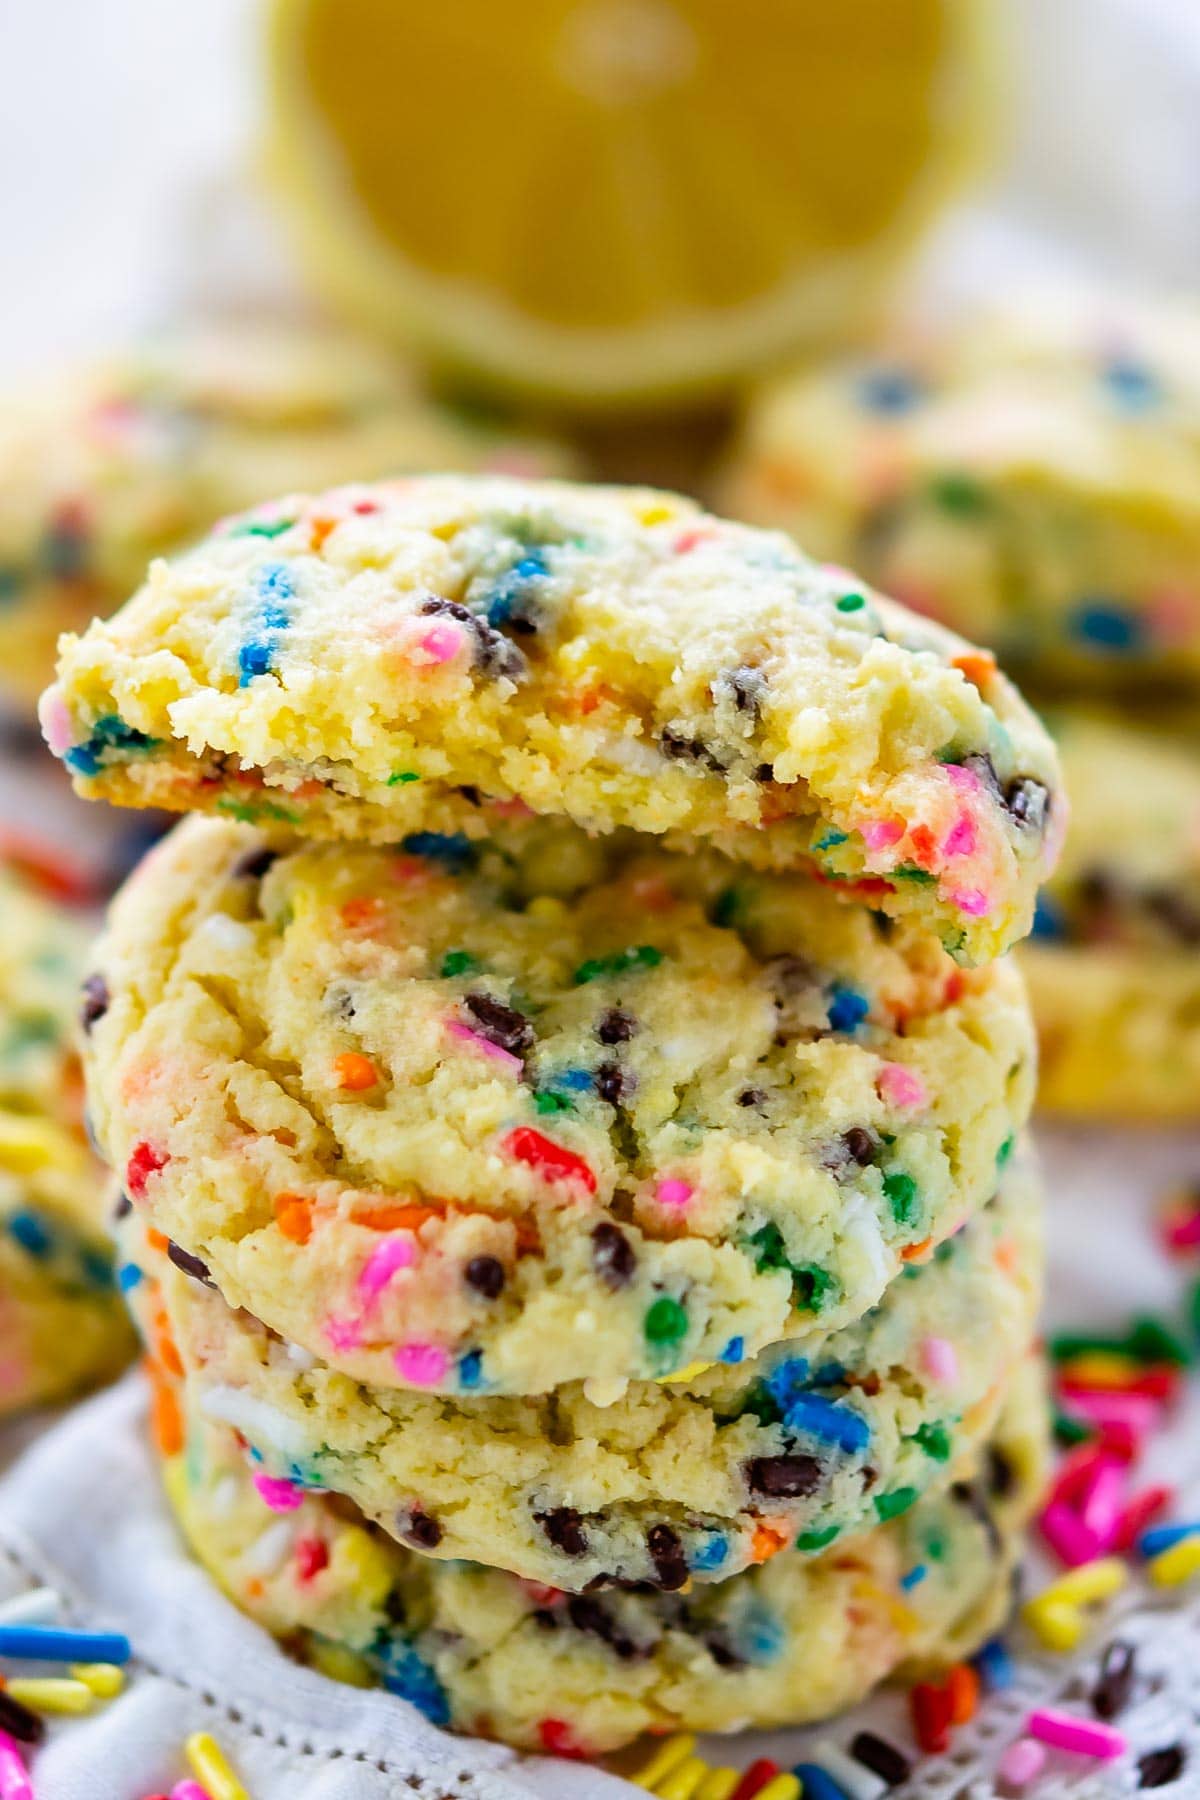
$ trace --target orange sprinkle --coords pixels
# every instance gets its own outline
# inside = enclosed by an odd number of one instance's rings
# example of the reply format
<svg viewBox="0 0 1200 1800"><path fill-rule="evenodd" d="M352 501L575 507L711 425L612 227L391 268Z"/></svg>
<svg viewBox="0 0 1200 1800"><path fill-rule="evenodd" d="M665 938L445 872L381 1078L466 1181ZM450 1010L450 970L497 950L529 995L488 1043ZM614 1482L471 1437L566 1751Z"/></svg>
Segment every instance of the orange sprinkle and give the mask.
<svg viewBox="0 0 1200 1800"><path fill-rule="evenodd" d="M1012 1275L1019 1269L1020 1259L1016 1244L1012 1238L1007 1236L997 1241L993 1253L996 1266L1005 1274Z"/></svg>
<svg viewBox="0 0 1200 1800"><path fill-rule="evenodd" d="M439 1208L427 1205L394 1203L382 1205L365 1212L352 1214L353 1222L377 1231L408 1230L416 1231L429 1218L442 1216Z"/></svg>
<svg viewBox="0 0 1200 1800"><path fill-rule="evenodd" d="M909 855L912 862L919 867L928 868L936 851L936 842L933 832L927 825L917 824L911 828L908 835Z"/></svg>
<svg viewBox="0 0 1200 1800"><path fill-rule="evenodd" d="M965 1663L957 1663L949 1670L945 1683L945 1689L950 1699L952 1724L959 1725L969 1722L977 1711L980 1687L979 1676L971 1666Z"/></svg>
<svg viewBox="0 0 1200 1800"><path fill-rule="evenodd" d="M379 1075L374 1063L367 1057L357 1052L344 1052L335 1057L333 1064L334 1077L337 1086L347 1091L363 1091L378 1085Z"/></svg>
<svg viewBox="0 0 1200 1800"><path fill-rule="evenodd" d="M185 1441L181 1411L173 1389L152 1362L148 1362L147 1367L152 1387L151 1425L155 1443L160 1453L165 1457L176 1455L182 1450Z"/></svg>
<svg viewBox="0 0 1200 1800"><path fill-rule="evenodd" d="M290 1192L282 1192L275 1197L274 1208L276 1223L285 1237L299 1244L307 1243L312 1233L312 1201L300 1195Z"/></svg>
<svg viewBox="0 0 1200 1800"><path fill-rule="evenodd" d="M341 521L337 518L321 515L316 515L309 520L311 536L310 541L310 548L315 551L319 551L328 537Z"/></svg>
<svg viewBox="0 0 1200 1800"><path fill-rule="evenodd" d="M261 1579L257 1577L251 1577L245 1584L245 1592L247 1599L256 1600L261 1598L264 1592L264 1585Z"/></svg>
<svg viewBox="0 0 1200 1800"><path fill-rule="evenodd" d="M763 1563L785 1548L789 1540L790 1534L779 1530L765 1523L760 1523L755 1529L752 1540L751 1559L754 1564Z"/></svg>
<svg viewBox="0 0 1200 1800"><path fill-rule="evenodd" d="M181 1378L184 1372L179 1352L172 1335L169 1321L165 1309L160 1307L155 1316L153 1327L154 1344L158 1361L170 1374Z"/></svg>
<svg viewBox="0 0 1200 1800"><path fill-rule="evenodd" d="M944 989L943 1004L949 1006L956 1004L960 1001L966 989L966 982L961 970L955 969L947 976Z"/></svg>
<svg viewBox="0 0 1200 1800"><path fill-rule="evenodd" d="M901 1260L906 1263L924 1261L933 1248L933 1238L930 1236L918 1243L906 1247L901 1250Z"/></svg>
<svg viewBox="0 0 1200 1800"><path fill-rule="evenodd" d="M352 929L364 927L377 921L383 910L383 902L376 896L358 896L343 903L339 909L339 916L343 925Z"/></svg>
<svg viewBox="0 0 1200 1800"><path fill-rule="evenodd" d="M970 650L951 659L951 666L961 672L968 681L977 688L982 689L995 676L997 667L995 658L990 652L978 650Z"/></svg>
<svg viewBox="0 0 1200 1800"><path fill-rule="evenodd" d="M166 1253L170 1241L166 1234L153 1227L146 1227L146 1240L149 1247L157 1252Z"/></svg>

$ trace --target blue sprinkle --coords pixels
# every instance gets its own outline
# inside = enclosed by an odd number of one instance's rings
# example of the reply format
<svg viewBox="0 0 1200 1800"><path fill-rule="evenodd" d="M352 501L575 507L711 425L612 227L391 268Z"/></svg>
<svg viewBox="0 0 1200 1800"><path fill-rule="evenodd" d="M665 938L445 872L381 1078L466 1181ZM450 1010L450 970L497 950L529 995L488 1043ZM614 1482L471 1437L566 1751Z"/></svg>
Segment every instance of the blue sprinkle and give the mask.
<svg viewBox="0 0 1200 1800"><path fill-rule="evenodd" d="M482 1377L482 1350L475 1349L465 1354L461 1359L458 1366L458 1376L461 1387L466 1391L479 1387Z"/></svg>
<svg viewBox="0 0 1200 1800"><path fill-rule="evenodd" d="M1082 600L1069 617L1072 636L1097 648L1119 652L1140 648L1145 640L1144 622L1132 610L1102 596Z"/></svg>
<svg viewBox="0 0 1200 1800"><path fill-rule="evenodd" d="M847 1454L855 1454L865 1449L870 1441L870 1426L864 1417L844 1402L828 1400L813 1394L804 1394L793 1399L784 1412L783 1421L789 1431L804 1433L824 1443L830 1443Z"/></svg>
<svg viewBox="0 0 1200 1800"><path fill-rule="evenodd" d="M444 834L431 831L418 831L407 835L402 841L402 848L410 853L440 863L451 873L458 874L474 866L477 855L475 847L463 833Z"/></svg>
<svg viewBox="0 0 1200 1800"><path fill-rule="evenodd" d="M728 1539L722 1534L716 1533L703 1544L694 1549L690 1561L691 1568L698 1572L709 1572L723 1565L728 1556Z"/></svg>
<svg viewBox="0 0 1200 1800"><path fill-rule="evenodd" d="M551 1076L549 1086L575 1092L589 1091L593 1086L594 1076L589 1070L576 1068L560 1071Z"/></svg>
<svg viewBox="0 0 1200 1800"><path fill-rule="evenodd" d="M1137 1547L1142 1557L1149 1559L1200 1533L1200 1522L1194 1521L1153 1527L1144 1532L1138 1540Z"/></svg>
<svg viewBox="0 0 1200 1800"><path fill-rule="evenodd" d="M839 1362L832 1361L821 1365L811 1375L811 1385L819 1387L825 1387L845 1382L846 1372L845 1366Z"/></svg>
<svg viewBox="0 0 1200 1800"><path fill-rule="evenodd" d="M868 373L859 383L858 392L861 405L872 411L891 414L903 413L913 409L922 398L922 388L914 377L902 370L881 368Z"/></svg>
<svg viewBox="0 0 1200 1800"><path fill-rule="evenodd" d="M54 1627L16 1625L0 1626L0 1656L30 1660L72 1663L79 1662L104 1662L122 1665L128 1663L132 1653L129 1638L118 1633L92 1632Z"/></svg>
<svg viewBox="0 0 1200 1800"><path fill-rule="evenodd" d="M144 1279L142 1270L135 1264L127 1263L120 1266L117 1273L117 1283L122 1293L128 1293Z"/></svg>
<svg viewBox="0 0 1200 1800"><path fill-rule="evenodd" d="M435 1671L407 1644L388 1645L382 1684L389 1691L407 1700L435 1725L446 1726L450 1719L449 1703Z"/></svg>
<svg viewBox="0 0 1200 1800"><path fill-rule="evenodd" d="M547 575L548 571L544 556L539 550L524 556L511 567L495 586L487 608L487 620L491 626L498 627L508 622L516 604L530 584Z"/></svg>
<svg viewBox="0 0 1200 1800"><path fill-rule="evenodd" d="M794 1767L793 1772L800 1782L804 1800L851 1800L846 1791L821 1765L809 1762L802 1762Z"/></svg>
<svg viewBox="0 0 1200 1800"><path fill-rule="evenodd" d="M1011 1687L1015 1680L1015 1669L1012 1658L1002 1640L994 1638L983 1645L972 1660L980 1676L984 1686L989 1691L1000 1691Z"/></svg>
<svg viewBox="0 0 1200 1800"><path fill-rule="evenodd" d="M154 748L157 741L126 723L119 715L109 714L97 720L91 735L86 741L67 750L61 759L73 773L89 776L95 775L106 761L126 759L130 754ZM118 752L115 758L105 754L110 751Z"/></svg>
<svg viewBox="0 0 1200 1800"><path fill-rule="evenodd" d="M39 1259L47 1257L52 1250L53 1237L46 1225L36 1214L26 1211L17 1211L6 1221L9 1234L31 1255Z"/></svg>
<svg viewBox="0 0 1200 1800"><path fill-rule="evenodd" d="M848 841L848 834L833 828L829 828L813 841L813 850L822 851L840 846Z"/></svg>
<svg viewBox="0 0 1200 1800"><path fill-rule="evenodd" d="M747 1609L743 1617L736 1622L733 1634L735 1652L744 1660L751 1663L766 1663L774 1660L781 1654L788 1637L783 1622L772 1609L759 1602L754 1602Z"/></svg>
<svg viewBox="0 0 1200 1800"><path fill-rule="evenodd" d="M80 1253L80 1264L83 1275L88 1284L94 1288L107 1291L113 1287L114 1277L111 1260L107 1252L84 1245Z"/></svg>
<svg viewBox="0 0 1200 1800"><path fill-rule="evenodd" d="M1152 409L1162 399L1162 390L1156 378L1148 369L1128 358L1116 357L1101 372L1103 382L1112 395L1126 411L1138 413Z"/></svg>
<svg viewBox="0 0 1200 1800"><path fill-rule="evenodd" d="M900 1586L905 1591L910 1591L918 1585L927 1577L927 1567L923 1564L917 1564L900 1578Z"/></svg>
<svg viewBox="0 0 1200 1800"><path fill-rule="evenodd" d="M864 995L850 988L835 985L828 1013L828 1022L831 1029L838 1032L853 1032L866 1017L870 1008L869 1000Z"/></svg>
<svg viewBox="0 0 1200 1800"><path fill-rule="evenodd" d="M764 1378L764 1385L781 1413L786 1415L789 1407L797 1399L804 1395L809 1376L810 1363L804 1357L791 1357L782 1362Z"/></svg>
<svg viewBox="0 0 1200 1800"><path fill-rule="evenodd" d="M271 672L279 637L291 623L287 604L296 598L291 572L285 563L273 562L264 565L258 572L256 584L259 601L253 624L254 634L244 642L238 653L239 685L245 688L254 677Z"/></svg>
<svg viewBox="0 0 1200 1800"><path fill-rule="evenodd" d="M1043 892L1037 896L1031 934L1034 939L1045 941L1056 941L1064 939L1067 935L1067 927L1065 915L1055 901Z"/></svg>
<svg viewBox="0 0 1200 1800"><path fill-rule="evenodd" d="M720 1355L720 1361L727 1364L738 1364L743 1361L745 1353L745 1342L743 1336L738 1335L730 1339Z"/></svg>
<svg viewBox="0 0 1200 1800"><path fill-rule="evenodd" d="M252 1445L247 1446L249 1460L256 1466L262 1466L265 1461L263 1454L258 1448Z"/></svg>

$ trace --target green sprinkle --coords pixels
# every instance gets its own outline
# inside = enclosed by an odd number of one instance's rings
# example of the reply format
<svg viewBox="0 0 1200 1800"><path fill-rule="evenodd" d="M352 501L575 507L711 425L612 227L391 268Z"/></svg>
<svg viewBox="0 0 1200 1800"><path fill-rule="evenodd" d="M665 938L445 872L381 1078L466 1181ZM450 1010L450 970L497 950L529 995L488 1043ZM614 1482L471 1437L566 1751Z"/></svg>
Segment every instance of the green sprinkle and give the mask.
<svg viewBox="0 0 1200 1800"><path fill-rule="evenodd" d="M837 611L844 613L852 613L863 609L866 605L865 595L855 592L851 592L840 597L836 603Z"/></svg>
<svg viewBox="0 0 1200 1800"><path fill-rule="evenodd" d="M814 851L823 851L840 846L848 841L848 834L834 828L828 828L818 837L814 839L812 847Z"/></svg>
<svg viewBox="0 0 1200 1800"><path fill-rule="evenodd" d="M648 1341L655 1344L674 1344L685 1336L688 1326L687 1312L678 1300L664 1294L656 1300L645 1315L644 1332Z"/></svg>
<svg viewBox="0 0 1200 1800"><path fill-rule="evenodd" d="M775 1223L769 1223L754 1233L750 1241L756 1250L755 1263L757 1272L762 1273L771 1270L791 1267L782 1233Z"/></svg>
<svg viewBox="0 0 1200 1800"><path fill-rule="evenodd" d="M1149 1316L1140 1316L1135 1321L1124 1345L1129 1354L1141 1361L1156 1363L1170 1363L1180 1367L1188 1366L1193 1359L1185 1344L1173 1331L1159 1320Z"/></svg>
<svg viewBox="0 0 1200 1800"><path fill-rule="evenodd" d="M1054 1436L1057 1443L1064 1448L1071 1448L1091 1440L1095 1434L1089 1426L1081 1421L1060 1412L1055 1415L1053 1427Z"/></svg>
<svg viewBox="0 0 1200 1800"><path fill-rule="evenodd" d="M1187 1316L1193 1337L1200 1342L1200 1282L1197 1282L1191 1289L1188 1300L1188 1309Z"/></svg>
<svg viewBox="0 0 1200 1800"><path fill-rule="evenodd" d="M572 1102L565 1095L547 1090L542 1090L535 1093L534 1097L535 1109L539 1114L544 1115L572 1112L574 1108Z"/></svg>
<svg viewBox="0 0 1200 1800"><path fill-rule="evenodd" d="M226 814L243 823L254 824L266 819L294 824L299 822L301 814L269 801L250 803L241 803L226 798L216 801L216 810Z"/></svg>
<svg viewBox="0 0 1200 1800"><path fill-rule="evenodd" d="M275 521L248 521L235 527L230 535L242 537L248 536L274 539L290 529L296 523L295 519L288 518Z"/></svg>
<svg viewBox="0 0 1200 1800"><path fill-rule="evenodd" d="M793 1267L793 1299L796 1306L804 1310L819 1313L837 1288L836 1280L828 1271L817 1265L808 1264Z"/></svg>
<svg viewBox="0 0 1200 1800"><path fill-rule="evenodd" d="M442 978L454 977L477 970L479 966L477 958L471 953L465 950L459 949L447 953L442 960L439 973Z"/></svg>
<svg viewBox="0 0 1200 1800"><path fill-rule="evenodd" d="M713 924L721 928L729 928L734 922L738 905L738 891L735 886L726 889L719 895L712 908L710 917Z"/></svg>
<svg viewBox="0 0 1200 1800"><path fill-rule="evenodd" d="M621 973L640 968L654 968L663 961L663 953L652 945L642 945L624 950L607 957L586 961L577 968L573 978L576 985L584 985L600 977Z"/></svg>
<svg viewBox="0 0 1200 1800"><path fill-rule="evenodd" d="M802 1532L795 1541L795 1547L802 1552L809 1553L824 1549L840 1535L841 1526L835 1524L824 1529Z"/></svg>
<svg viewBox="0 0 1200 1800"><path fill-rule="evenodd" d="M1003 1169L1008 1163L1015 1147L1015 1135L1009 1135L1000 1146L996 1158L996 1165L998 1169Z"/></svg>
<svg viewBox="0 0 1200 1800"><path fill-rule="evenodd" d="M972 516L989 509L990 502L987 493L978 483L959 473L945 473L934 478L930 485L930 492L934 501L946 511L956 516Z"/></svg>
<svg viewBox="0 0 1200 1800"><path fill-rule="evenodd" d="M933 885L937 878L931 873L914 865L903 865L889 871L890 878L907 881L915 885L926 886Z"/></svg>
<svg viewBox="0 0 1200 1800"><path fill-rule="evenodd" d="M951 1434L942 1423L926 1422L913 1434L914 1440L927 1456L938 1462L948 1461L952 1445Z"/></svg>
<svg viewBox="0 0 1200 1800"><path fill-rule="evenodd" d="M388 778L387 785L391 786L419 781L420 777L418 773L411 771L397 771Z"/></svg>
<svg viewBox="0 0 1200 1800"><path fill-rule="evenodd" d="M899 1516L909 1509L918 1499L918 1490L914 1487L910 1486L897 1489L889 1493L876 1496L874 1504L879 1519L886 1522Z"/></svg>
<svg viewBox="0 0 1200 1800"><path fill-rule="evenodd" d="M940 1563L945 1559L946 1547L944 1538L937 1534L930 1534L925 1541L925 1553L928 1559L936 1563Z"/></svg>
<svg viewBox="0 0 1200 1800"><path fill-rule="evenodd" d="M883 1191L890 1205L893 1217L898 1224L912 1225L919 1215L919 1188L913 1177L904 1171L894 1171L885 1175L883 1181Z"/></svg>

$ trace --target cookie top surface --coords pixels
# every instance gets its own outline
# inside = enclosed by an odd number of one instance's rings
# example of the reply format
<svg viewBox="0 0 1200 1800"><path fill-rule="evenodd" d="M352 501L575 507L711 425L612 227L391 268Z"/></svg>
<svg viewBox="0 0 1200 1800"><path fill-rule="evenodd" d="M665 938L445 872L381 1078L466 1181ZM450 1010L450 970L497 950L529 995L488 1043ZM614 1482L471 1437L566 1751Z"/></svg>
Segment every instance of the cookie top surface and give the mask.
<svg viewBox="0 0 1200 1800"><path fill-rule="evenodd" d="M438 1559L474 1559L574 1593L633 1581L675 1591L690 1582L721 1581L788 1548L814 1553L905 1508L970 1460L995 1425L1002 1388L1028 1349L1041 1289L1040 1185L1024 1159L1010 1164L997 1198L920 1265L912 1264L864 1319L795 1350L785 1344L737 1366L720 1365L680 1382L636 1383L614 1404L599 1408L576 1383L539 1397L430 1397L351 1381L270 1333L244 1310L235 1312L177 1248L173 1262L134 1211L120 1227L121 1280L150 1347L173 1340L199 1412L239 1429L267 1491L294 1505L310 1489L346 1495L398 1541Z"/></svg>
<svg viewBox="0 0 1200 1800"><path fill-rule="evenodd" d="M1194 574L1200 550L1200 309L1155 310L1114 302L1057 301L1019 312L987 312L940 336L917 338L767 387L751 407L727 475L724 500L747 518L793 530L815 553L847 561L907 604L991 646L1004 661L1051 682L1117 688L1174 683L1192 692L1200 675L1200 591Z"/></svg>
<svg viewBox="0 0 1200 1800"><path fill-rule="evenodd" d="M409 370L332 330L241 321L147 339L118 354L8 397L0 431L0 647L27 652L0 670L5 686L31 686L31 699L52 675L55 636L112 610L144 579L149 559L204 533L224 515L282 490L430 467L508 469L533 473L564 472L567 453L469 422L432 399Z"/></svg>
<svg viewBox="0 0 1200 1800"><path fill-rule="evenodd" d="M111 620L63 643L59 682L42 698L45 735L86 794L183 810L216 810L305 832L390 842L425 831L480 833L494 808L565 816L592 831L621 828L715 846L755 866L812 867L835 888L933 930L964 963L992 958L1028 929L1037 886L1051 866L1066 816L1053 749L1041 726L989 658L866 589L846 572L814 565L786 539L713 518L670 494L446 475L284 501L233 523L192 552L153 570L148 584Z"/></svg>
<svg viewBox="0 0 1200 1800"><path fill-rule="evenodd" d="M788 1552L753 1570L676 1594L641 1590L577 1595L463 1561L439 1563L407 1551L329 1497L312 1496L278 1511L279 1496L256 1480L234 1429L187 1408L177 1416L166 1475L169 1494L191 1545L233 1600L324 1673L363 1684L383 1683L435 1723L536 1749L594 1755L629 1742L645 1731L729 1731L806 1722L850 1706L890 1672L969 1656L1007 1617L1021 1533L1045 1476L1045 1413L1031 1366L1010 1386L1001 1427L979 1465L894 1519L815 1558Z"/></svg>
<svg viewBox="0 0 1200 1800"><path fill-rule="evenodd" d="M870 1308L908 1257L922 1254L986 1201L1032 1102L1033 1042L1023 987L1008 962L963 972L930 937L860 907L838 906L817 883L734 867L716 852L669 853L622 834L594 840L559 822L528 821L492 841L425 837L402 850L317 842L276 852L243 826L193 818L150 854L116 902L92 971L109 998L86 1049L92 1119L109 1161L152 1223L206 1263L227 1299L356 1379L449 1392L538 1393L572 1379L614 1383L673 1375L697 1361L735 1360L779 1339L824 1333Z"/></svg>

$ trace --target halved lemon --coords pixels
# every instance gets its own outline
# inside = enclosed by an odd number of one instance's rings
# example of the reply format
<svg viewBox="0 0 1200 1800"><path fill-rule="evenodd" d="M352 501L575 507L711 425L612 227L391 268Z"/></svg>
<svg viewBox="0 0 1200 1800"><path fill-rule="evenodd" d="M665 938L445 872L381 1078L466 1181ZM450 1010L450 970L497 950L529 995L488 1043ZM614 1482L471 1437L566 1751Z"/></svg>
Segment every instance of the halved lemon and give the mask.
<svg viewBox="0 0 1200 1800"><path fill-rule="evenodd" d="M490 385L590 407L726 388L799 347L834 340L862 322L903 252L976 163L996 86L990 0L271 0L269 161L314 284L365 322Z"/></svg>

